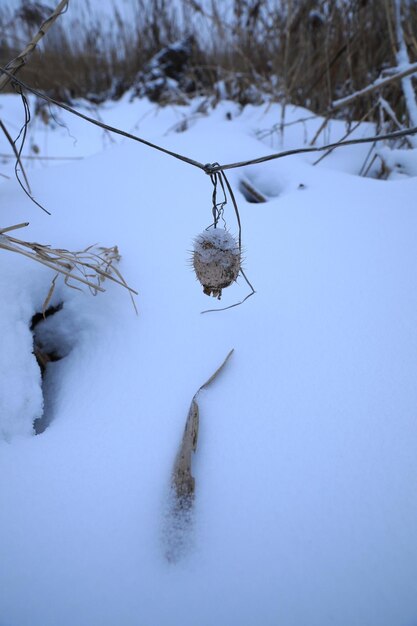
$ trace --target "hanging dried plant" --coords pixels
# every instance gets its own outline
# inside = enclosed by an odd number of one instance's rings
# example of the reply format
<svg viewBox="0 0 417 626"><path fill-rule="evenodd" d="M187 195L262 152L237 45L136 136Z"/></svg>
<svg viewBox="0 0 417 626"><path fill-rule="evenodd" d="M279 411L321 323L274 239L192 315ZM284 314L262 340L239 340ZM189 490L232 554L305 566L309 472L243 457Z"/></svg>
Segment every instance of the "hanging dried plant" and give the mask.
<svg viewBox="0 0 417 626"><path fill-rule="evenodd" d="M242 232L239 212L233 191L224 171L217 171L218 163L205 165L205 171L209 174L213 186L212 195L212 210L213 222L206 230L199 234L195 240L192 261L197 278L203 287L203 293L221 300L222 290L236 282L240 274L252 291L242 300L226 307L217 309L209 309L201 312L205 313L226 310L240 305L256 292L242 268ZM226 223L224 215L224 211L228 202L227 191L232 202L238 227L238 238L233 237L226 229ZM218 200L218 184L222 193L222 198ZM225 228L217 227L221 220Z"/></svg>
<svg viewBox="0 0 417 626"><path fill-rule="evenodd" d="M194 243L193 264L197 278L203 287L203 292L207 295L220 299L222 294L222 289L229 287L232 283L236 281L240 271L241 261L241 252L238 243L234 237L224 229L218 228L214 228L202 232L197 237Z"/></svg>

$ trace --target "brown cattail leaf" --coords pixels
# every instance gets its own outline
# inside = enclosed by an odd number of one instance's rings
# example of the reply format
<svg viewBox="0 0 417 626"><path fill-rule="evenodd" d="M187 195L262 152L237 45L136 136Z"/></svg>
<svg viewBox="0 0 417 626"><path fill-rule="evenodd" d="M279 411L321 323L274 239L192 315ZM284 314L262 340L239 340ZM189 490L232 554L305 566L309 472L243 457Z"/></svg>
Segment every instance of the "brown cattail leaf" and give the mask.
<svg viewBox="0 0 417 626"><path fill-rule="evenodd" d="M186 537L192 520L193 507L195 492L195 481L192 471L192 458L197 446L199 427L199 408L197 400L199 393L210 385L217 377L226 364L233 353L233 348L221 364L210 377L197 391L192 398L181 442L174 465L171 478L172 496L168 527L166 528L167 534L166 558L170 561L177 561L184 551L187 541Z"/></svg>

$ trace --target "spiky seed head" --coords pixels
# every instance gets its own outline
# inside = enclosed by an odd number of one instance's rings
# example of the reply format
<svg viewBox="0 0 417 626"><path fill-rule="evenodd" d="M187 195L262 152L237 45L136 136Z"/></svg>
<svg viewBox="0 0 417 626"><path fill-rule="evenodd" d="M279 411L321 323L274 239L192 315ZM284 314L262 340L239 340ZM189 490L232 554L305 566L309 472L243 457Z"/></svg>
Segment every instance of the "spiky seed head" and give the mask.
<svg viewBox="0 0 417 626"><path fill-rule="evenodd" d="M229 286L236 280L240 270L241 260L241 253L236 239L228 232L224 229L218 228L213 228L199 234L195 240L194 244L193 259L193 265L197 278L203 287L203 292L207 295L220 299L223 289Z"/></svg>

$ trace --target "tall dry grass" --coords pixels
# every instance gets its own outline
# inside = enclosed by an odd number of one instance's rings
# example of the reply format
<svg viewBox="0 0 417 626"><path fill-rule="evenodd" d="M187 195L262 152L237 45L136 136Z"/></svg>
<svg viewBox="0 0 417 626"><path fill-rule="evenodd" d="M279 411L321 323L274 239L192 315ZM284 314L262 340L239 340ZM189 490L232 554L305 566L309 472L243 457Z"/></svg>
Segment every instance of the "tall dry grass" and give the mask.
<svg viewBox="0 0 417 626"><path fill-rule="evenodd" d="M64 100L81 97L97 102L110 97L117 98L133 86L138 73L160 48L192 34L196 42L188 66L192 94L215 94L222 80L223 92L244 104L259 98L259 92L268 93L272 98L308 107L319 114L325 114L334 100L366 86L389 68L395 66L395 30L393 0L235 0L229 4L221 0L182 0L176 5L168 0L131 0L130 19L125 20L115 6L105 20L95 16L88 2L82 15L71 14L71 3L68 13L56 24L20 76L31 85ZM0 7L0 63L4 64L14 56L41 21L42 6L24 0L17 11ZM404 32L410 60L417 60L417 2L403 2ZM400 84L392 83L383 93L401 121L406 117L406 110ZM341 115L360 119L371 109L376 96L371 95L353 102ZM225 17L225 5L231 7Z"/></svg>

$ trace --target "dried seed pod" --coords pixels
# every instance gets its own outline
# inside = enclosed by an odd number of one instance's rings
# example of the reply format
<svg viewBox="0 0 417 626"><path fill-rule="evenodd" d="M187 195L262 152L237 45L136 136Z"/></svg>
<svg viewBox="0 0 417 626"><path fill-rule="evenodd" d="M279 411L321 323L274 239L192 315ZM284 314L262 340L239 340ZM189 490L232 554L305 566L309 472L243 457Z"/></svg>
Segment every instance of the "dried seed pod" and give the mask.
<svg viewBox="0 0 417 626"><path fill-rule="evenodd" d="M193 262L194 269L198 280L202 284L204 293L220 299L221 295L223 289L229 286L236 280L240 270L241 260L241 253L236 239L224 229L218 228L213 228L198 235L194 243Z"/></svg>

